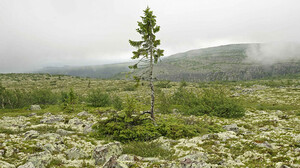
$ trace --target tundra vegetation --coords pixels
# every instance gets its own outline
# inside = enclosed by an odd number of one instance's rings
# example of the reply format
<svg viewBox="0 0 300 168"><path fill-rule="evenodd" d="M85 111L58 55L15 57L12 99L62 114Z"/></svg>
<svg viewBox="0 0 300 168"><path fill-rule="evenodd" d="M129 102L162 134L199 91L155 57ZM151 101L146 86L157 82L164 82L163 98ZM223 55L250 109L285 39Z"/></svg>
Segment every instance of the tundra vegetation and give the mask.
<svg viewBox="0 0 300 168"><path fill-rule="evenodd" d="M156 98L156 126L149 116L142 113L151 107L149 87L141 80L141 85L137 87L130 87L135 85L135 81L121 80L106 80L58 75L40 74L0 74L1 83L0 92L0 165L15 167L31 162L37 167L96 167L95 163L102 164L97 158L95 152L98 147L107 147L116 141L121 142L121 148L114 157L115 164L140 167L155 167L159 166L172 167L178 167L196 165L222 167L279 167L284 166L299 167L300 135L300 76L295 75L268 79L246 81L186 82L154 81ZM35 104L40 105L41 110L31 111L30 106ZM112 163L106 160L105 164Z"/></svg>

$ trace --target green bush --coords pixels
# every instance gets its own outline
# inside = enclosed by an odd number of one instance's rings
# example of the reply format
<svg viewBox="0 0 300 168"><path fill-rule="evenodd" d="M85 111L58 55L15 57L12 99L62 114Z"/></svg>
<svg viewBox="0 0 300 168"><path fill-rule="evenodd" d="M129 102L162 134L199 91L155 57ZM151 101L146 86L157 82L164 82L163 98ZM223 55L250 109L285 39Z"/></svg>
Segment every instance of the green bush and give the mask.
<svg viewBox="0 0 300 168"><path fill-rule="evenodd" d="M65 93L67 92L61 92L61 97L63 104L63 109L68 112L74 112L75 110L75 105L76 105L78 101L78 97L77 95L72 88L71 88L69 92Z"/></svg>
<svg viewBox="0 0 300 168"><path fill-rule="evenodd" d="M184 119L177 118L168 116L168 118L161 117L157 119L157 125L155 126L152 121L147 116L143 115L133 115L129 118L124 112L122 113L116 114L110 117L106 120L100 121L95 125L93 127L94 131L93 136L102 139L108 139L115 140L123 142L136 141L149 141L157 138L161 136L164 136L168 138L175 139L187 137L193 137L199 135L215 132L218 132L222 130L220 127L211 123L206 123L198 121L189 122Z"/></svg>
<svg viewBox="0 0 300 168"><path fill-rule="evenodd" d="M117 114L113 116L106 120L100 121L95 126L94 124L93 129L96 131L93 136L104 139L106 138L110 138L113 140L122 141L120 142L137 141L148 141L156 138L160 136L160 134L157 129L152 123L150 120L145 118L145 116L137 116L129 117L124 113L120 113L122 114Z"/></svg>
<svg viewBox="0 0 300 168"><path fill-rule="evenodd" d="M115 109L119 111L123 109L123 105L122 100L119 96L114 96L112 99L112 105Z"/></svg>
<svg viewBox="0 0 300 168"><path fill-rule="evenodd" d="M243 107L239 101L233 98L226 96L226 94L223 90L219 89L205 89L203 93L200 95L198 95L183 88L179 88L177 92L174 93L173 98L173 103L178 105L182 105L180 107L180 111L187 115L202 115L206 114L211 116L215 116L227 118L235 118L244 116L245 111Z"/></svg>
<svg viewBox="0 0 300 168"><path fill-rule="evenodd" d="M34 104L40 104L44 105L49 104L55 104L57 103L59 99L57 94L53 93L50 89L39 89L37 90L33 90L31 93L31 103Z"/></svg>
<svg viewBox="0 0 300 168"><path fill-rule="evenodd" d="M156 91L157 95L157 102L156 100L157 107L160 113L166 114L167 113L171 113L171 101L170 96L166 95L163 91L159 90Z"/></svg>
<svg viewBox="0 0 300 168"><path fill-rule="evenodd" d="M94 89L90 92L89 92L87 100L91 105L91 106L96 107L106 107L111 105L111 100L108 94L106 93L104 93L100 90L102 89Z"/></svg>

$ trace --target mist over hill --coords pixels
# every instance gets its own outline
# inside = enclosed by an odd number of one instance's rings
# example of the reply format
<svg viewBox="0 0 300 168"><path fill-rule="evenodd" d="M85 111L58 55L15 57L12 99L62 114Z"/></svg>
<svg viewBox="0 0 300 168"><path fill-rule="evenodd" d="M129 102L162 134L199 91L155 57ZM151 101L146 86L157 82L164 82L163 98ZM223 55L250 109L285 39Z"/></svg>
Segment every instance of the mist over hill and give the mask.
<svg viewBox="0 0 300 168"><path fill-rule="evenodd" d="M268 44L233 44L215 47L193 50L176 54L164 58L154 67L154 73L157 79L164 80L181 81L179 80L194 81L234 80L249 80L275 76L287 75L300 73L300 45L296 43L272 43ZM128 66L134 63L120 63L118 64L111 64L95 66L49 68L45 68L37 72L41 73L60 74L77 76L110 79L108 78L118 79L125 78L125 75L129 70ZM142 68L133 73L140 74L146 70Z"/></svg>

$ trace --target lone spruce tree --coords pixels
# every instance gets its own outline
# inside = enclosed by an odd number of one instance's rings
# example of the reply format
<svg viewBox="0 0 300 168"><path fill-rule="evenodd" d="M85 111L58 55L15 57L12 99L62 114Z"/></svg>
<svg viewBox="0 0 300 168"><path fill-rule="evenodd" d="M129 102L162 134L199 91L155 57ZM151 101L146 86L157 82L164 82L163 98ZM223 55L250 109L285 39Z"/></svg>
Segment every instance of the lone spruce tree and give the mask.
<svg viewBox="0 0 300 168"><path fill-rule="evenodd" d="M136 48L137 48L137 50L132 52L133 54L132 59L138 59L137 63L131 66L128 67L132 69L137 69L139 63L142 63L147 66L146 70L143 76L135 77L134 77L138 82L142 77L142 79L149 80L150 84L151 94L151 108L150 113L151 117L155 122L154 109L155 95L154 90L153 79L154 81L153 74L153 66L157 63L159 59L163 54L164 50L157 48L160 44L160 40L156 39L155 33L159 32L160 28L160 26L156 25L156 17L150 9L148 6L144 12L144 16L141 16L142 20L142 22L138 21L138 27L136 30L141 36L142 40L138 41L135 41L129 40L130 45Z"/></svg>

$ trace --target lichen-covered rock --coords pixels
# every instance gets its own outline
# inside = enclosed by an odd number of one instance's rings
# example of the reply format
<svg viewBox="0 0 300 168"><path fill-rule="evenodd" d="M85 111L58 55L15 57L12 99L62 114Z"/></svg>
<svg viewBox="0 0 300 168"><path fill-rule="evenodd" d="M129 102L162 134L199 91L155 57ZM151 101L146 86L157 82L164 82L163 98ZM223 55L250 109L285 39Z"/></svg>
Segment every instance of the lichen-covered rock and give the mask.
<svg viewBox="0 0 300 168"><path fill-rule="evenodd" d="M76 125L80 125L84 123L79 119L76 117L74 118L69 120L68 124L78 126Z"/></svg>
<svg viewBox="0 0 300 168"><path fill-rule="evenodd" d="M59 151L54 147L55 146L49 143L45 144L42 148L46 151L48 151L52 153L52 152Z"/></svg>
<svg viewBox="0 0 300 168"><path fill-rule="evenodd" d="M47 139L53 142L56 141L61 141L61 136L59 134L53 133L45 133L47 134L43 134L38 137L40 139Z"/></svg>
<svg viewBox="0 0 300 168"><path fill-rule="evenodd" d="M64 117L61 115L55 116L57 115L53 115L47 116L47 115L40 121L41 123L50 124L64 121Z"/></svg>
<svg viewBox="0 0 300 168"><path fill-rule="evenodd" d="M113 155L113 156L109 158L109 159L103 166L103 168L128 168L128 166L124 164L117 161L117 156Z"/></svg>
<svg viewBox="0 0 300 168"><path fill-rule="evenodd" d="M239 133L239 127L235 124L230 124L232 125L227 125L223 126L224 129L228 131L232 131L236 133Z"/></svg>
<svg viewBox="0 0 300 168"><path fill-rule="evenodd" d="M0 150L0 157L4 156L5 152L4 150Z"/></svg>
<svg viewBox="0 0 300 168"><path fill-rule="evenodd" d="M65 152L65 153L67 156L67 158L72 160L73 159L82 159L87 157L88 155L83 151L79 148L74 147L70 149Z"/></svg>
<svg viewBox="0 0 300 168"><path fill-rule="evenodd" d="M73 131L69 131L62 129L57 129L56 133L62 136L66 136L67 135L75 133Z"/></svg>
<svg viewBox="0 0 300 168"><path fill-rule="evenodd" d="M37 138L39 135L39 133L38 132L34 130L29 130L31 131L26 131L28 132L24 133L24 138L25 140Z"/></svg>
<svg viewBox="0 0 300 168"><path fill-rule="evenodd" d="M52 159L52 155L47 151L42 152L36 153L30 156L29 155L28 162L31 162L35 167L36 168L44 168L50 163Z"/></svg>
<svg viewBox="0 0 300 168"><path fill-rule="evenodd" d="M81 112L76 115L80 117L84 116L88 116L89 115L88 112L84 111Z"/></svg>
<svg viewBox="0 0 300 168"><path fill-rule="evenodd" d="M40 105L31 105L30 108L31 111L34 111L41 110L41 109Z"/></svg>
<svg viewBox="0 0 300 168"><path fill-rule="evenodd" d="M85 134L87 134L93 131L92 126L94 125L92 124L86 124L88 125L84 125L83 132Z"/></svg>
<svg viewBox="0 0 300 168"><path fill-rule="evenodd" d="M19 168L35 168L34 164L31 162L27 162L27 163L18 167Z"/></svg>
<svg viewBox="0 0 300 168"><path fill-rule="evenodd" d="M15 168L15 166L11 164L4 161L1 161L0 159L0 167L3 168Z"/></svg>
<svg viewBox="0 0 300 168"><path fill-rule="evenodd" d="M195 153L197 154L193 154L185 156L181 158L179 158L179 161L182 162L190 162L190 161L195 163L196 162L203 162L207 161L208 158L206 153L200 152Z"/></svg>
<svg viewBox="0 0 300 168"><path fill-rule="evenodd" d="M273 149L273 146L267 142L266 141L264 142L253 142L253 144L259 147Z"/></svg>
<svg viewBox="0 0 300 168"><path fill-rule="evenodd" d="M92 157L94 160L95 158L95 164L98 165L103 165L108 161L109 161L111 157L115 156L119 156L122 152L123 151L120 143L118 142L113 142L115 143L110 143L105 145L96 147L93 152Z"/></svg>
<svg viewBox="0 0 300 168"><path fill-rule="evenodd" d="M236 135L236 133L232 131L228 131L226 132L222 132L217 134L220 139L224 141L228 140L229 139L233 139L238 138Z"/></svg>

